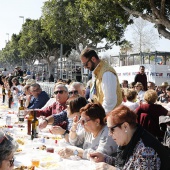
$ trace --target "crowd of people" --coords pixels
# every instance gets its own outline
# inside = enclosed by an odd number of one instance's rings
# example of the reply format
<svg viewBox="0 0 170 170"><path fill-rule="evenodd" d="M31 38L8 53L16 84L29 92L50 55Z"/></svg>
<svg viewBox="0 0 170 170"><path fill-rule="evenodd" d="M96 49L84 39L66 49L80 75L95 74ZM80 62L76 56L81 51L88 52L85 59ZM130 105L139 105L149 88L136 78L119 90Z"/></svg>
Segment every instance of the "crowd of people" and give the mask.
<svg viewBox="0 0 170 170"><path fill-rule="evenodd" d="M19 80L17 76L12 78L7 76L1 78L3 87L4 87L13 94L14 99L16 95L19 100L24 100L26 110L35 109L38 117L43 117L43 121L39 124L39 129L47 128L47 125L51 125L49 132L53 134L59 134L68 142L77 148L62 148L58 153L61 157L66 159L73 155L83 159L88 159L96 162L96 170L100 170L104 169L111 170L143 169L156 170L170 170L170 112L165 107L169 107L170 97L170 87L167 82L163 82L161 87L156 87L153 82L147 82L144 66L140 66L139 72L135 77L133 82L128 83L128 80L125 80L120 84L116 71L104 61L99 58L96 52L92 49L86 48L81 53L80 57L83 67L93 72L91 78L86 87L83 83L69 81L69 83L64 82L60 79L55 83L53 96L50 99L48 95L34 79L28 79L24 84L20 84ZM9 137L4 134L0 134L0 149L1 153L0 160L0 170L4 166L13 167L13 156L16 146L10 142L10 150L4 147L9 142Z"/></svg>

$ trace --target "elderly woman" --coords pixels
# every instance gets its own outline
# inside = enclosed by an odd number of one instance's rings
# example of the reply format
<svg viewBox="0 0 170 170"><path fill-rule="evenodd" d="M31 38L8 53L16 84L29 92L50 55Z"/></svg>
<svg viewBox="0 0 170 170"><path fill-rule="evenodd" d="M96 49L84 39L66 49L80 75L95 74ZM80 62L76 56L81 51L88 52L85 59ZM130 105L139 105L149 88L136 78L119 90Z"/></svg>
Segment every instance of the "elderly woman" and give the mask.
<svg viewBox="0 0 170 170"><path fill-rule="evenodd" d="M1 130L0 133L0 170L12 170L14 165L14 153L17 148L18 145L17 144L13 139L13 138L6 134L4 134Z"/></svg>
<svg viewBox="0 0 170 170"><path fill-rule="evenodd" d="M41 122L39 126L41 130L42 129L45 128L48 124L52 124L54 125L50 128L50 132L53 134L59 134L63 136L67 141L70 128L71 128L73 121L73 119L76 115L79 119L80 117L80 115L79 110L87 104L87 102L85 98L78 95L76 96L74 96L68 99L66 103L67 105L67 109L63 111L58 114L55 114L48 117ZM67 126L66 130L59 126L55 126L60 124L65 121L67 122Z"/></svg>
<svg viewBox="0 0 170 170"><path fill-rule="evenodd" d="M156 104L155 103L158 97L156 91L152 90L148 90L145 92L144 99L147 102L140 105L135 111L138 116L138 123L144 128L161 141L163 140L164 132L160 130L159 125L159 116L166 116L168 114L168 110L163 107L162 105Z"/></svg>
<svg viewBox="0 0 170 170"><path fill-rule="evenodd" d="M88 153L94 150L110 155L116 151L117 146L111 137L108 136L108 129L104 121L105 115L106 117L105 112L103 108L100 104L88 103L86 106L80 109L81 116L81 120L75 119L74 118L74 122L70 130L69 139L69 141L72 145L77 146L84 146L81 148L76 147L78 148L76 150L68 148L63 149L59 151L59 155L62 157L66 158L74 154L82 158L87 159L88 159ZM84 128L78 134L77 132L77 127L80 122Z"/></svg>
<svg viewBox="0 0 170 170"><path fill-rule="evenodd" d="M120 105L112 111L107 115L107 125L109 129L109 133L118 145L117 155L114 157L109 156L105 154L97 153L90 153L90 157L96 162L101 162L96 164L96 170L105 170L103 169L112 170L142 170L146 169L153 170L166 170L170 169L169 159L169 154L167 150L158 140L140 126L140 125L136 124L137 115L131 110L127 106Z"/></svg>
<svg viewBox="0 0 170 170"><path fill-rule="evenodd" d="M143 90L144 88L141 82L137 82L135 85L135 89L137 92L137 102L139 102L139 103L144 101L144 97L145 91Z"/></svg>

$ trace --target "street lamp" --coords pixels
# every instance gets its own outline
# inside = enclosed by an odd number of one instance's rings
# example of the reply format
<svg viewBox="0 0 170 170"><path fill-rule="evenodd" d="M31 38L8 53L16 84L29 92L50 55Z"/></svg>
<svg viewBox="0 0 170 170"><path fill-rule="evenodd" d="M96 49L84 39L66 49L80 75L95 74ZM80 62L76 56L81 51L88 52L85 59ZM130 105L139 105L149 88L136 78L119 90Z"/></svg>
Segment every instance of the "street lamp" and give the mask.
<svg viewBox="0 0 170 170"><path fill-rule="evenodd" d="M24 16L20 16L18 17L23 19L23 25L24 23ZM23 69L23 57L22 59L22 71Z"/></svg>
<svg viewBox="0 0 170 170"><path fill-rule="evenodd" d="M9 43L9 33L6 33L6 34L8 37L7 43L8 41Z"/></svg>
<svg viewBox="0 0 170 170"><path fill-rule="evenodd" d="M20 16L18 17L23 19L23 25L24 23L24 16Z"/></svg>

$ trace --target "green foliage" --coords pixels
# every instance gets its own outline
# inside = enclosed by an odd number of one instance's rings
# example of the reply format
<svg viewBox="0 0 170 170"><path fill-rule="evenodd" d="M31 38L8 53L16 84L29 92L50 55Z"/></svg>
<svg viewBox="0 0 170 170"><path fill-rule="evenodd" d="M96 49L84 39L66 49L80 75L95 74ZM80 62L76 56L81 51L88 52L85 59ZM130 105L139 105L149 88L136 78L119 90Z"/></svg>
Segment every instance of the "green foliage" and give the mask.
<svg viewBox="0 0 170 170"><path fill-rule="evenodd" d="M105 1L101 0L97 1L91 0L92 1L80 0L59 0L61 1L56 0L46 1L43 7L42 22L43 27L55 42L68 44L72 46L76 46L77 51L78 50L77 46L81 43L83 47L88 46L96 47L98 43L100 43L104 38L108 41L107 47L109 43L114 43L118 44L122 43L124 31L126 27L132 20L128 20L129 16L127 13L121 13L121 15L118 15L118 11L120 10L120 6L116 4L112 1ZM112 9L111 11L107 8Z"/></svg>

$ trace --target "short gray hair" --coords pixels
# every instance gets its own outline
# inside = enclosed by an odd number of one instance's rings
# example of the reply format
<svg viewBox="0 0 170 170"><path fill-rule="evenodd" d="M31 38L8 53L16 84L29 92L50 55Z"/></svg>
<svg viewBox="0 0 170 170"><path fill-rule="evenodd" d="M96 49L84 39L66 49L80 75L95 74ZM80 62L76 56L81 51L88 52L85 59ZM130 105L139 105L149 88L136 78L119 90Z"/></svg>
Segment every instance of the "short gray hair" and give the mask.
<svg viewBox="0 0 170 170"><path fill-rule="evenodd" d="M85 85L84 87L83 83L78 82L74 82L70 84L70 87L72 87L76 88L78 86L81 90L85 90Z"/></svg>
<svg viewBox="0 0 170 170"><path fill-rule="evenodd" d="M42 90L41 86L39 85L41 84L35 83L33 84L31 84L30 87L35 87L39 89L40 90Z"/></svg>
<svg viewBox="0 0 170 170"><path fill-rule="evenodd" d="M56 83L54 87L54 89L57 88L64 88L65 91L68 92L68 88L64 85L66 84L60 83Z"/></svg>
<svg viewBox="0 0 170 170"><path fill-rule="evenodd" d="M7 158L11 153L15 152L18 147L18 145L16 141L10 136L6 134L2 131L0 131L0 143L1 141L0 146L0 168L2 165L2 161L6 159L7 159Z"/></svg>

